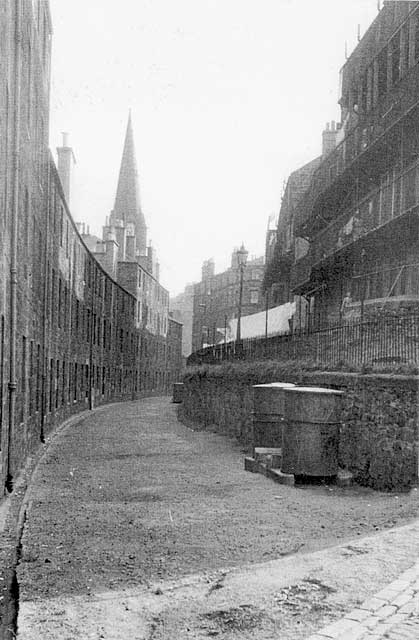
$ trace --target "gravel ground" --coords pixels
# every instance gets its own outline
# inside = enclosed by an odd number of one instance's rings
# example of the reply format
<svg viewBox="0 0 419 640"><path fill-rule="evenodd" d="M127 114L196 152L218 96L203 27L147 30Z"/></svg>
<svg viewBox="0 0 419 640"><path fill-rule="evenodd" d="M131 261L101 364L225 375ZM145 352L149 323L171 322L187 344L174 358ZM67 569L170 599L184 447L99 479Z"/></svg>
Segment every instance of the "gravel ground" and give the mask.
<svg viewBox="0 0 419 640"><path fill-rule="evenodd" d="M416 520L419 512L418 491L397 495L383 494L360 488L343 489L325 486L283 487L261 476L244 472L243 453L235 442L216 434L192 431L177 422L175 406L166 399L154 398L99 410L81 423L59 433L53 441L35 474L30 492L30 504L22 542L21 561L18 570L21 606L27 601L29 611L33 603L39 615L41 601L60 602L76 597L82 600L128 589L147 591L162 583L200 574L215 592L223 587L223 570L281 559L296 561L304 555ZM161 617L150 618L143 636L138 625L135 637L152 639L184 637L257 638L255 628L264 629L263 638L276 631L275 620L261 616L260 610L249 603L227 608L212 609L200 614L200 635L169 635L170 615L166 616L166 631L161 629ZM320 620L331 606L325 601L332 588L313 578L279 590L275 608L302 617L306 601L317 603ZM39 637L52 638L44 624L43 635L25 635L24 639ZM364 554L352 544L346 547L353 556ZM116 630L113 635L85 635L94 638L117 638ZM335 605L335 614L340 613L340 605Z"/></svg>

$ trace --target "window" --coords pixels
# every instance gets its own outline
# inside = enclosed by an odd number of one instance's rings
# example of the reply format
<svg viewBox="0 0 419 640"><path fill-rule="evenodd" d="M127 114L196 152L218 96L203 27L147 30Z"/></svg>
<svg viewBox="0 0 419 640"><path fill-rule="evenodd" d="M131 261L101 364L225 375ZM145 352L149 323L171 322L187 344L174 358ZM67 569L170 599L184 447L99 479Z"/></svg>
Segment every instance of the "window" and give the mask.
<svg viewBox="0 0 419 640"><path fill-rule="evenodd" d="M36 383L35 406L35 410L38 412L40 408L40 404L41 374L41 349L39 343L37 346L36 369Z"/></svg>
<svg viewBox="0 0 419 640"><path fill-rule="evenodd" d="M377 82L378 96L380 97L384 95L387 91L387 77L388 57L388 53L386 47L378 57L378 77Z"/></svg>
<svg viewBox="0 0 419 640"><path fill-rule="evenodd" d="M28 248L29 242L29 224L30 212L29 195L27 187L25 190L24 207L24 240L26 249Z"/></svg>
<svg viewBox="0 0 419 640"><path fill-rule="evenodd" d="M78 388L77 390L78 382L78 363L75 363L74 365L73 390L73 401L75 402L77 401L78 393Z"/></svg>
<svg viewBox="0 0 419 640"><path fill-rule="evenodd" d="M62 282L60 277L58 277L58 327L61 328L62 312Z"/></svg>
<svg viewBox="0 0 419 640"><path fill-rule="evenodd" d="M252 290L250 293L250 300L251 304L257 304L259 301L259 292L256 290Z"/></svg>
<svg viewBox="0 0 419 640"><path fill-rule="evenodd" d="M51 413L53 409L53 403L54 381L54 360L50 358L50 371L49 392L49 412Z"/></svg>
<svg viewBox="0 0 419 640"><path fill-rule="evenodd" d="M60 391L59 387L60 381L60 362L57 358L56 364L56 368L55 373L56 371L55 389L55 408L58 409L59 405L59 397Z"/></svg>
<svg viewBox="0 0 419 640"><path fill-rule="evenodd" d="M401 76L400 71L401 58L400 51L400 31L390 42L391 57L392 65L392 85L396 84L399 80Z"/></svg>
<svg viewBox="0 0 419 640"><path fill-rule="evenodd" d="M414 21L413 34L414 54L414 58L415 62L418 61L419 57L419 18L416 16L412 18Z"/></svg>

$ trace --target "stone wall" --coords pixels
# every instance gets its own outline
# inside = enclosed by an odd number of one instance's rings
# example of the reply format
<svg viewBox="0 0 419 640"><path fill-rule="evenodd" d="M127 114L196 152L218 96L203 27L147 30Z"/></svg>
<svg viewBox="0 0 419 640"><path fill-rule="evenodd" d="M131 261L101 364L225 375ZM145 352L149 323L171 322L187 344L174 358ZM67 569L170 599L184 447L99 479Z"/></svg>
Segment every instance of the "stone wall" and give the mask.
<svg viewBox="0 0 419 640"><path fill-rule="evenodd" d="M306 371L294 363L255 362L202 367L187 370L184 376L185 390L184 402L179 411L179 417L187 424L192 424L233 437L250 449L252 438L252 416L253 396L252 385L274 381L293 382L298 384L323 386L344 391L342 423L340 435L339 466L350 470L359 484L379 490L406 490L416 482L418 477L418 376L379 374L362 375L353 373Z"/></svg>

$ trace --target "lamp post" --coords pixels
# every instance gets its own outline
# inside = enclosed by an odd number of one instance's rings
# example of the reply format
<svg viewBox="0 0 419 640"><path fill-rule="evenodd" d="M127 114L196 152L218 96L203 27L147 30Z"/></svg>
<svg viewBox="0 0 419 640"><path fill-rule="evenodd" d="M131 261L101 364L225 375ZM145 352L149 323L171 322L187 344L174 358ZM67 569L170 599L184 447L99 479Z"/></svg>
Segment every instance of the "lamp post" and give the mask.
<svg viewBox="0 0 419 640"><path fill-rule="evenodd" d="M238 311L237 322L236 343L241 343L241 320L242 308L243 288L243 284L244 266L245 268L248 253L245 249L243 243L241 247L237 252L237 256L238 264L240 275L239 298Z"/></svg>
<svg viewBox="0 0 419 640"><path fill-rule="evenodd" d="M361 252L361 301L360 308L361 326L364 319L364 312L366 293L366 251L364 247Z"/></svg>
<svg viewBox="0 0 419 640"><path fill-rule="evenodd" d="M361 360L363 365L364 351L364 312L366 293L366 251L364 247L361 252L361 270L362 274L361 285L361 294L360 317L360 324Z"/></svg>

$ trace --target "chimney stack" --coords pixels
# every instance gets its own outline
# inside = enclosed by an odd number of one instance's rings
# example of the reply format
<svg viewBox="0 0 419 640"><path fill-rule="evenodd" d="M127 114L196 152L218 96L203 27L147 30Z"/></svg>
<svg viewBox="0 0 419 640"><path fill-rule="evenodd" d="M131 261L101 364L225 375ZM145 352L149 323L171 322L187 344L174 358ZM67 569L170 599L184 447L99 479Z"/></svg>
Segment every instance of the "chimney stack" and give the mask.
<svg viewBox="0 0 419 640"><path fill-rule="evenodd" d="M330 154L334 150L336 146L336 142L338 130L335 120L330 123L326 123L326 127L322 134L322 156L323 158Z"/></svg>
<svg viewBox="0 0 419 640"><path fill-rule="evenodd" d="M73 175L73 168L76 162L72 148L68 146L68 133L64 132L62 133L63 139L63 146L57 148L58 160L58 170L66 201L68 206L70 206L71 191Z"/></svg>

